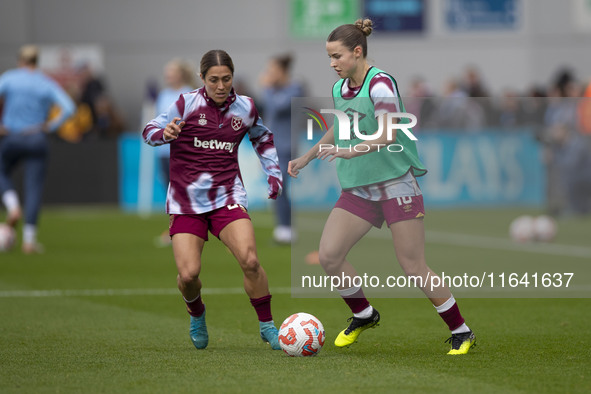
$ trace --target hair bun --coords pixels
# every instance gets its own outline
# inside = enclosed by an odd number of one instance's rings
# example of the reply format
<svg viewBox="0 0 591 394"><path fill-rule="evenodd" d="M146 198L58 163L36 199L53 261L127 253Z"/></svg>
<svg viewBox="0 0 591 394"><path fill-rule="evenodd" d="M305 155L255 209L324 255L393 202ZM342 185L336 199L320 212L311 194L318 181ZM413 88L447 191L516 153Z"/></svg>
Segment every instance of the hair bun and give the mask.
<svg viewBox="0 0 591 394"><path fill-rule="evenodd" d="M372 32L373 28L373 23L370 19L366 18L365 19L361 18L363 19L359 19L355 22L355 26L361 30L365 36L369 36Z"/></svg>

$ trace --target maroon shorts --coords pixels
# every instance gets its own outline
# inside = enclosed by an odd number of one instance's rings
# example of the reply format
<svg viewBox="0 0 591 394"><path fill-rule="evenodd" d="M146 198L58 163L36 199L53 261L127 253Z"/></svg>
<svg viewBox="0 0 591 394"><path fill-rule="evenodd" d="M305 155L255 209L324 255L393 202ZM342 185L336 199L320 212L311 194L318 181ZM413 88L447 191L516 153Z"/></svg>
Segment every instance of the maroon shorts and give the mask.
<svg viewBox="0 0 591 394"><path fill-rule="evenodd" d="M335 208L341 208L367 221L377 228L381 228L385 219L387 226L401 221L424 217L425 213L422 195L415 196L399 197L382 201L373 201L364 199L344 190L335 205Z"/></svg>
<svg viewBox="0 0 591 394"><path fill-rule="evenodd" d="M250 219L246 209L241 204L233 204L225 207L201 214L176 214L170 215L170 220L169 233L171 237L176 234L181 233L189 233L197 236L207 241L209 230L214 236L219 238L219 235L223 228L232 222L241 219Z"/></svg>

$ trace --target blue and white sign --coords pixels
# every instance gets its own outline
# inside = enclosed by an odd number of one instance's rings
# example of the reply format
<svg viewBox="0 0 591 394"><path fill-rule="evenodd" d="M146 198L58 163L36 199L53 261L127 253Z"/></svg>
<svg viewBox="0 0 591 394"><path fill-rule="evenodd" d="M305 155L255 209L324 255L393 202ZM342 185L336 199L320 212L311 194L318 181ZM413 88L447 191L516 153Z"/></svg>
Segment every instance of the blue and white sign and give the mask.
<svg viewBox="0 0 591 394"><path fill-rule="evenodd" d="M427 174L418 180L423 191L426 205L434 207L499 206L521 205L536 206L541 205L545 199L545 173L541 158L541 148L530 132L525 131L508 134L499 132L485 132L467 135L463 132L454 133L450 132L430 134L419 136L418 149L422 160L428 170Z"/></svg>
<svg viewBox="0 0 591 394"><path fill-rule="evenodd" d="M374 29L377 31L394 32L421 32L424 30L425 8L425 0L364 0L364 15L370 18L374 23Z"/></svg>
<svg viewBox="0 0 591 394"><path fill-rule="evenodd" d="M445 20L447 27L451 30L457 31L470 30L514 30L520 28L522 16L522 4L521 0L446 0L445 7Z"/></svg>

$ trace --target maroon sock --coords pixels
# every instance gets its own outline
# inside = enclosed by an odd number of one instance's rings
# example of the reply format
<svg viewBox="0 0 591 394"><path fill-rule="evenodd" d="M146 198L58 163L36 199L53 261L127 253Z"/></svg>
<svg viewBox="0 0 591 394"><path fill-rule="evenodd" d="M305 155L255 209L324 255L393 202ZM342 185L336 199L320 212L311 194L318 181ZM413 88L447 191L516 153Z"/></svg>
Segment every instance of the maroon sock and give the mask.
<svg viewBox="0 0 591 394"><path fill-rule="evenodd" d="M260 322L268 322L273 320L271 312L271 295L269 295L255 299L251 297L250 301L256 312Z"/></svg>
<svg viewBox="0 0 591 394"><path fill-rule="evenodd" d="M200 295L199 297L192 301L191 302L185 301L188 313L192 316L197 317L201 316L204 313L205 307L203 303Z"/></svg>
<svg viewBox="0 0 591 394"><path fill-rule="evenodd" d="M456 302L452 307L446 311L439 314L444 321L448 326L451 331L459 327L464 323L464 319L461 314Z"/></svg>
<svg viewBox="0 0 591 394"><path fill-rule="evenodd" d="M366 298L362 289L358 288L360 289L353 294L348 296L341 296L347 304L353 313L358 313L370 306L369 302Z"/></svg>

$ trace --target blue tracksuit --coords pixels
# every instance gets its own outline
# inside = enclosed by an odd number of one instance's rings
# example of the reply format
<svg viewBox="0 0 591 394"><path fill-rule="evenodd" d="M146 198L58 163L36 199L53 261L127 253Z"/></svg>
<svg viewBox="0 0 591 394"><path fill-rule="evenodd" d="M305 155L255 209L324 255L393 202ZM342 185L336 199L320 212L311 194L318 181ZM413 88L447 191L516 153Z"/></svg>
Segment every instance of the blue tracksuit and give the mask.
<svg viewBox="0 0 591 394"><path fill-rule="evenodd" d="M51 131L56 131L63 122L75 112L75 104L59 85L40 71L33 69L22 67L17 69L9 70L0 76L0 98L3 103L1 126L8 134L0 138L0 194L14 189L10 176L11 172L19 161L24 161L25 171L25 223L30 224L36 224L41 203L42 190L45 176L46 162L48 151L46 134L42 132L52 106L57 105L61 110L59 115L45 126Z"/></svg>

